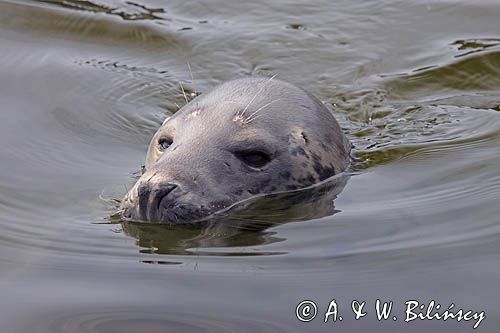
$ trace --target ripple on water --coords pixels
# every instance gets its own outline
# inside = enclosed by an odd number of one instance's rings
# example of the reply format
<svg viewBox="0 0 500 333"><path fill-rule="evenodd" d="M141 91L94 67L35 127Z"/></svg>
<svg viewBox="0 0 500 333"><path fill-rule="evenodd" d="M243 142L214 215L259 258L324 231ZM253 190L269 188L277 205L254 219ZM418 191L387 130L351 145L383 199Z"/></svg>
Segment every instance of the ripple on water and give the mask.
<svg viewBox="0 0 500 333"><path fill-rule="evenodd" d="M1 3L2 17L9 29L27 28L46 37L64 36L78 43L87 42L97 45L91 53L81 55L68 51L74 44L59 43L61 58L49 53L36 63L41 74L26 75L34 86L43 86L49 76L53 91L44 92L58 102L44 104L40 114L28 115L25 119L43 139L5 148L9 155L24 161L44 171L31 178L27 172L2 181L0 201L13 222L4 228L3 239L12 248L32 251L38 249L63 257L95 255L94 259L111 256L137 260L137 248L129 246L135 241L142 255L186 255L227 256L268 254L300 257L306 250L308 256L321 258L434 245L479 237L498 232L488 215L472 232L467 224L440 223L457 210L464 215L470 206L466 198L488 202L498 194L498 179L490 166L498 162L472 153L498 142L499 114L482 109L497 107L492 91L500 84L498 41L494 39L464 39L451 43L461 52L451 63L413 71L403 76L370 82L367 86L350 86L331 98L334 111L357 149L359 161L352 168L362 174L353 178L347 196L359 187L359 199L342 206L342 213L332 218L341 226L345 218L353 223L344 232L336 230L342 239L331 233L332 223L323 225L323 234L309 234L304 228L285 243L281 233L286 227L264 232L220 232L208 229L192 230L124 224L122 230L115 226L104 226L115 234L102 236L102 226L88 225L89 220L95 221L104 216L91 216L85 210L103 212L97 208L96 198L108 179L121 185L119 177L132 181L137 168L109 166L114 160L123 161L132 157L142 161L149 138L169 112L174 112L184 98L178 82L190 77L184 58L173 62L138 56L168 50L171 58L182 58L182 51L190 42L154 22L167 19L167 10L152 9L131 2L44 1L51 4L24 5ZM401 179L397 184L383 183L378 191L368 190L356 181L374 172L383 179L384 166ZM477 178L471 185L472 171L482 167L472 161L485 161L484 175L490 175L488 187ZM470 160L443 168L443 156L470 156ZM421 209L420 217L412 216L408 226L397 219ZM380 229L374 231L365 224L375 213ZM308 219L319 220L317 227L333 220L308 214ZM62 191L61 195L44 198L48 187ZM134 50L122 55L113 47L134 46ZM337 244L333 249L315 253L315 244L323 248L327 244ZM192 81L183 86L191 97L196 94ZM57 207L79 201L78 207L58 211ZM468 105L469 91L474 91L474 108ZM456 232L448 237L442 232L452 227ZM15 184L30 184L26 190L16 188ZM121 244L122 233L132 237ZM36 96L31 103L36 104L43 98ZM265 220L261 217L252 221L258 224ZM107 147L107 153L93 147ZM232 42L238 41L241 36L232 36ZM125 190L113 191L119 197ZM398 168L409 168L407 175ZM88 184L82 184L78 177L84 178ZM108 170L99 176L99 168ZM36 199L37 207L28 207ZM462 106L453 105L459 98ZM243 65L235 63L241 73Z"/></svg>
<svg viewBox="0 0 500 333"><path fill-rule="evenodd" d="M111 15L101 16L86 12L91 8L107 8L87 1L48 1L38 2L22 3L2 2L0 6L0 16L3 26L17 32L19 36L37 36L44 39L64 37L68 40L98 44L119 46L123 45L148 47L158 52L167 47L180 46L185 45L185 41L178 35L173 34L148 19L147 14L141 16L139 12L127 12L130 8L138 6L129 5L128 9L102 11ZM90 6L77 11L62 8L72 8L71 3L77 3ZM117 20L113 17L137 17L134 21ZM56 2L60 8L55 7Z"/></svg>
<svg viewBox="0 0 500 333"><path fill-rule="evenodd" d="M469 39L457 40L451 44L458 46L458 50L464 51L454 57L461 57L469 55L475 53L481 52L489 48L500 46L500 39L496 38L479 38L475 39Z"/></svg>
<svg viewBox="0 0 500 333"><path fill-rule="evenodd" d="M223 321L218 313L211 315L196 313L191 313L187 308L180 312L175 311L163 312L152 310L146 312L141 307L135 310L103 309L97 312L78 312L74 310L66 316L62 313L56 316L52 314L42 320L38 320L36 326L37 332L64 333L76 332L87 333L106 333L146 332L151 333L168 331L175 332L251 332L272 330L274 332L290 332L290 327L274 322L263 320L250 319L243 316L237 316L225 314Z"/></svg>
<svg viewBox="0 0 500 333"><path fill-rule="evenodd" d="M385 89L390 92L390 97L394 99L404 100L415 99L425 99L427 100L462 94L476 95L480 92L496 92L500 83L500 51L498 51L498 44L494 44L489 48L479 48L468 54L460 54L456 56L455 61L442 65L437 65L429 66L432 68L417 71L407 74L403 74L384 82Z"/></svg>
<svg viewBox="0 0 500 333"><path fill-rule="evenodd" d="M0 1L0 156L2 171L0 178L0 263L3 307L0 322L4 332L93 332L162 331L251 332L304 330L293 318L293 304L302 297L343 297L388 296L437 297L488 311L488 325L495 325L494 291L497 286L499 241L500 158L499 43L495 30L498 5L486 0L470 6L456 3L422 5L399 1L340 1L290 6L276 2L279 12L259 2L204 4L184 1L140 3L121 0L59 1ZM357 150L354 173L338 198L324 198L324 213L291 200L290 209L268 201L233 215L233 220L251 222L263 229L233 228L190 228L133 224L105 224L116 207L99 199L101 193L119 199L140 171L150 137L166 116L184 104L180 80L190 97L207 91L218 82L242 75L277 72L328 101ZM376 329L372 318L351 330ZM197 82L192 81L187 62L191 64ZM379 77L380 72L404 74Z"/></svg>
<svg viewBox="0 0 500 333"><path fill-rule="evenodd" d="M162 14L166 13L165 8L150 8L144 5L130 1L114 1L107 3L107 1L94 2L90 1L74 0L38 0L38 1L70 9L86 11L97 13L103 13L118 16L125 20L164 20L168 19Z"/></svg>

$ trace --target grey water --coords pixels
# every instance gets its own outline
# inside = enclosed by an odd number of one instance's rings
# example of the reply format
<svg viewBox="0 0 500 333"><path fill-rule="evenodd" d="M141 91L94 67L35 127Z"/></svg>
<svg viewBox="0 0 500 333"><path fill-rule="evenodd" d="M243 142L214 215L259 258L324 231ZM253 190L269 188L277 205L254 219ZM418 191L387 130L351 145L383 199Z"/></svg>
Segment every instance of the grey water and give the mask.
<svg viewBox="0 0 500 333"><path fill-rule="evenodd" d="M197 1L48 0L44 1L0 0L0 333L113 332L422 332L498 332L500 313L500 4L499 0L381 1ZM314 200L305 204L293 200L285 213L272 202L258 206L253 220L263 228L193 228L122 223L111 218L119 200L139 176L150 138L166 117L185 104L181 82L189 99L226 80L253 75L276 75L313 93L330 108L357 151L348 180L326 203L333 205L330 214L317 214ZM475 320L405 320L405 302L415 299L426 306L433 300L444 309L484 312L485 318L474 331ZM318 315L308 323L297 319L296 306L303 300L315 301ZM394 302L389 320L377 320L375 301ZM342 320L323 322L330 301L335 300ZM366 316L356 320L351 301L365 302Z"/></svg>

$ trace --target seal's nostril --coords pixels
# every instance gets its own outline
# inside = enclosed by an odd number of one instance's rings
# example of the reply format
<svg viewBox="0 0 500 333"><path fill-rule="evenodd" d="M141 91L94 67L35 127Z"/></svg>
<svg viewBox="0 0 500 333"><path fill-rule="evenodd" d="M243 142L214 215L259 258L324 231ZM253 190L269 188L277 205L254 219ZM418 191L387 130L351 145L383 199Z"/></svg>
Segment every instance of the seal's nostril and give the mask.
<svg viewBox="0 0 500 333"><path fill-rule="evenodd" d="M178 187L176 184L168 183L161 185L157 190L155 194L156 208L158 210L160 209L160 205L163 199L173 191L174 189Z"/></svg>
<svg viewBox="0 0 500 333"><path fill-rule="evenodd" d="M140 216L145 217L147 216L147 210L149 198L151 192L151 188L150 184L146 182L143 182L138 185L137 190L138 202L139 212Z"/></svg>
<svg viewBox="0 0 500 333"><path fill-rule="evenodd" d="M130 209L125 209L122 213L123 217L127 219L131 218L132 216Z"/></svg>
<svg viewBox="0 0 500 333"><path fill-rule="evenodd" d="M139 219L152 221L157 219L162 201L166 197L175 189L179 186L176 184L168 183L160 180L152 181L152 178L140 182L137 186L137 208Z"/></svg>

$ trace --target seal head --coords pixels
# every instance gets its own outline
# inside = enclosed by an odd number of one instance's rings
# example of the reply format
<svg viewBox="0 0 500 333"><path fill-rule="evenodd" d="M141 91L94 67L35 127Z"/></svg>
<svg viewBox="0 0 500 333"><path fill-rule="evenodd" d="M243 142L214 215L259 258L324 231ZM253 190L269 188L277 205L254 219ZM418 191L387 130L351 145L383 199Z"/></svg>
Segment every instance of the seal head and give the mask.
<svg viewBox="0 0 500 333"><path fill-rule="evenodd" d="M122 201L120 211L124 219L165 223L188 223L197 221L237 202L259 194L294 190L310 186L343 171L349 163L350 145L330 111L317 99L305 91L291 84L271 78L246 78L227 82L196 98L165 121L153 137L148 150L144 173Z"/></svg>

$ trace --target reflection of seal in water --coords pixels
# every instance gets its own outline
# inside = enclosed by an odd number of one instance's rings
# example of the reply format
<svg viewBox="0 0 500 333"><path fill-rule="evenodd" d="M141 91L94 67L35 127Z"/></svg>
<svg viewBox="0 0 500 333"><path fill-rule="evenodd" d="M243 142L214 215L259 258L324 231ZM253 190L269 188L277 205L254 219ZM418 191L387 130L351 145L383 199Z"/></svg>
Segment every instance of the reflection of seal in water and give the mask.
<svg viewBox="0 0 500 333"><path fill-rule="evenodd" d="M154 136L149 146L144 173L123 200L120 208L124 219L172 223L188 223L205 217L234 203L258 194L286 191L307 187L343 171L348 166L350 145L330 111L317 99L303 90L283 81L261 78L247 78L227 82L217 87L212 91L197 98L185 106L163 124Z"/></svg>

